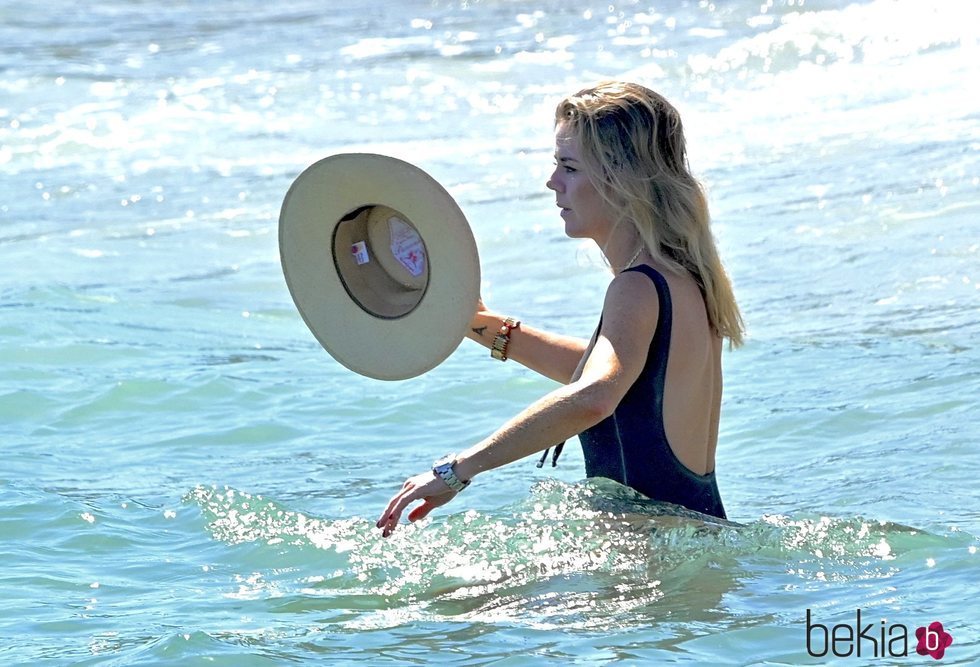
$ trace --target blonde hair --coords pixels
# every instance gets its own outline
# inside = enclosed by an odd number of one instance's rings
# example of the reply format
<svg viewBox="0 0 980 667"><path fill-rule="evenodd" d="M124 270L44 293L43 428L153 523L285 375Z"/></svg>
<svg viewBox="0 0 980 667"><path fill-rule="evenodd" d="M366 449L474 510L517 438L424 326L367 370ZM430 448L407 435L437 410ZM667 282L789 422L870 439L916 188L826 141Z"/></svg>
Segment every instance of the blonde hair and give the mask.
<svg viewBox="0 0 980 667"><path fill-rule="evenodd" d="M706 195L699 181L690 173L681 119L677 110L661 95L636 83L605 82L565 98L557 107L555 121L578 140L589 177L611 210L620 212L614 224L628 222L635 227L643 243L654 258L674 270L687 271L698 284L704 297L710 326L717 335L728 339L732 348L742 344L744 325L729 278L720 260L712 233Z"/></svg>

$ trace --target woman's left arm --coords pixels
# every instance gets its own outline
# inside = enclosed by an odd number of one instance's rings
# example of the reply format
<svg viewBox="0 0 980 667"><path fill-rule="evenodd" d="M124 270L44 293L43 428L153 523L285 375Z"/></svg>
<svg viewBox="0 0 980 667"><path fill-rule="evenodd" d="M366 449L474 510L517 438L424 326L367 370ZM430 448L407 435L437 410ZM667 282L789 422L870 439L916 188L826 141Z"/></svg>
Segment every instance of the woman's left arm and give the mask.
<svg viewBox="0 0 980 667"><path fill-rule="evenodd" d="M645 275L632 272L618 275L611 283L604 302L602 327L578 379L553 391L532 404L490 436L457 456L452 470L460 480L470 481L478 474L507 464L535 453L578 434L609 416L638 377L645 363L651 339L656 328L659 306L655 289ZM414 501L424 501L409 513L409 521L416 521L457 495L442 479L429 471L407 479L399 493L392 497L377 524L386 537L393 532L403 511Z"/></svg>

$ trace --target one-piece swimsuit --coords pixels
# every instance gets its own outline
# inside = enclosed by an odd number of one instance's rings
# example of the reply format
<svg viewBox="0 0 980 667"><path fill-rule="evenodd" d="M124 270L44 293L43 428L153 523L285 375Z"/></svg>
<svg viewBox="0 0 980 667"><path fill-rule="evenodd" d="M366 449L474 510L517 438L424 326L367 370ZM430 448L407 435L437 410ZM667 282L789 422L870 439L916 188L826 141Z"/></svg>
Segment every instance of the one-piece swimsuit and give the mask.
<svg viewBox="0 0 980 667"><path fill-rule="evenodd" d="M663 403L672 325L672 304L667 281L661 273L646 265L640 265L627 270L641 272L652 280L657 290L660 306L658 321L645 366L612 415L578 435L583 451L587 476L609 478L636 490L653 500L664 501L719 518L727 518L719 492L714 471L703 475L693 472L678 459L669 445L663 418Z"/></svg>

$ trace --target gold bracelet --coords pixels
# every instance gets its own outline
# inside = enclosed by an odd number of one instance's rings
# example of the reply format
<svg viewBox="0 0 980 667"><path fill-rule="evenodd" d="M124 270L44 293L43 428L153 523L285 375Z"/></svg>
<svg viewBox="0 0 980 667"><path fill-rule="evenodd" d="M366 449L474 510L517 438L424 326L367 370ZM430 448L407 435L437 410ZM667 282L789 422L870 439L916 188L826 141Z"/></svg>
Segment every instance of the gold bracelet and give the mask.
<svg viewBox="0 0 980 667"><path fill-rule="evenodd" d="M507 316L504 320L492 343L490 351L492 358L502 361L507 361L507 350L509 345L511 332L520 327L520 321Z"/></svg>

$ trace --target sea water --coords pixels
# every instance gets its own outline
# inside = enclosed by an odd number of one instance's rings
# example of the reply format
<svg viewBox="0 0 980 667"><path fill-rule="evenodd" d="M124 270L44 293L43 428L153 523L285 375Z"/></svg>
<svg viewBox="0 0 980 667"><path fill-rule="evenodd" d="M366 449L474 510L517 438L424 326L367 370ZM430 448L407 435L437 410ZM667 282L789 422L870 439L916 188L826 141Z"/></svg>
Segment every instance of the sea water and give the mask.
<svg viewBox="0 0 980 667"><path fill-rule="evenodd" d="M922 664L914 631L937 620L953 638L942 664L980 661L980 452L980 172L979 11L972 1L717 0L713 2L452 0L157 3L57 1L34 5L0 1L0 662L4 664L725 664ZM601 78L626 78L657 88L680 108L688 130L691 166L708 187L717 238L749 327L745 348L725 354L726 388L716 469L733 526L679 515L609 482L584 480L580 453L573 440L556 469L524 461L485 475L449 506L383 540L372 526L392 493L441 454L467 448L554 385L515 364L500 364L468 340L435 371L392 384L355 376L321 350L292 304L278 263L277 214L289 184L308 164L333 153L368 150L408 159L436 177L460 203L478 240L486 303L539 327L586 337L594 328L609 273L593 249L565 237L546 180L552 166L552 112L561 96ZM871 634L907 632L903 646L862 639L857 612Z"/></svg>

